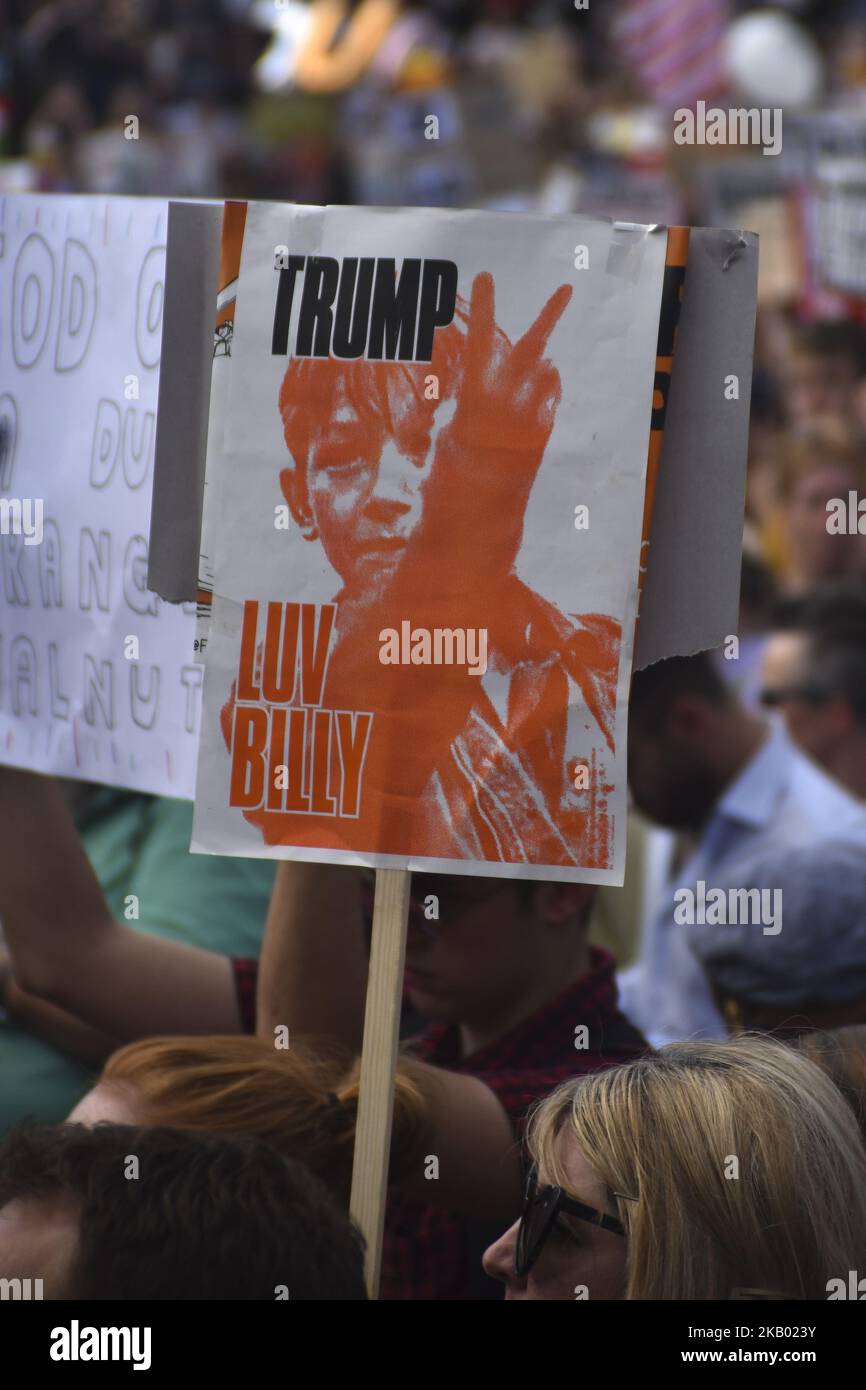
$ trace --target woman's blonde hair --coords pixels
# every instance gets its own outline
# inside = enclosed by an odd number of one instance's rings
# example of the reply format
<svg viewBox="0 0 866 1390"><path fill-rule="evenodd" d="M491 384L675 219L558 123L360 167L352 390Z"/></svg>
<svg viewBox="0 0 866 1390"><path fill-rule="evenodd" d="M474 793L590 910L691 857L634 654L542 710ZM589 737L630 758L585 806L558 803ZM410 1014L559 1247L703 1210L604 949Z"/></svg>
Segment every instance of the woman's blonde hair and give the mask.
<svg viewBox="0 0 866 1390"><path fill-rule="evenodd" d="M607 1188L610 1209L618 1212L628 1234L626 1299L726 1299L759 1289L763 1295L824 1300L828 1281L866 1264L866 1155L853 1114L832 1082L808 1058L774 1040L745 1035L728 1042L682 1043L558 1088L537 1109L530 1124L529 1147L546 1180L569 1190L568 1155L560 1141L567 1133Z"/></svg>
<svg viewBox="0 0 866 1390"><path fill-rule="evenodd" d="M129 1095L142 1123L224 1135L250 1135L266 1140L284 1155L304 1162L341 1200L349 1200L359 1088L359 1066L355 1064L347 1071L345 1059L319 1045L292 1037L290 1049L282 1050L265 1038L239 1035L151 1037L122 1047L108 1059L98 1083ZM414 1169L425 1149L429 1129L425 1078L410 1059L401 1059L396 1076L390 1174L396 1181Z"/></svg>
<svg viewBox="0 0 866 1390"><path fill-rule="evenodd" d="M866 1142L866 1023L845 1026L829 1031L818 1031L801 1034L796 1040L796 1046L831 1078L851 1107Z"/></svg>

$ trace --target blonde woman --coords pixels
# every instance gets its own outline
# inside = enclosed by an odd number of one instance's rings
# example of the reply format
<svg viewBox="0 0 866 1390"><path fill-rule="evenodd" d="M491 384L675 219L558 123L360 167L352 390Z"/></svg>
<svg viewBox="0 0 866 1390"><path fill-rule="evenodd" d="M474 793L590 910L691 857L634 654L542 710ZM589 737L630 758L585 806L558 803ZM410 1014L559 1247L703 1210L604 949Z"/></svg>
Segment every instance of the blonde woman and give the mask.
<svg viewBox="0 0 866 1390"><path fill-rule="evenodd" d="M828 1281L866 1265L866 1154L854 1116L832 1081L804 1056L770 1039L744 1035L730 1042L681 1043L604 1072L563 1084L538 1106L527 1139L533 1163L523 1217L486 1251L485 1270L506 1284L506 1297L518 1299L634 1299L692 1300L759 1297L826 1299Z"/></svg>

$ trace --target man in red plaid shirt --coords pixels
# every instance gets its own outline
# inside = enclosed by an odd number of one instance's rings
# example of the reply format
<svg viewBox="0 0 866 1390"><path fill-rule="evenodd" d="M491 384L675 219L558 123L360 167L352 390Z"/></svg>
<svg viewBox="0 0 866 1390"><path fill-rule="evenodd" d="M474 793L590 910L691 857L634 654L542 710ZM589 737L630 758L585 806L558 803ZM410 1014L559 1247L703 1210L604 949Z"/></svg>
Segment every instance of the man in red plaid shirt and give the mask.
<svg viewBox="0 0 866 1390"><path fill-rule="evenodd" d="M646 1051L647 1044L617 1009L613 958L587 943L587 919L594 888L579 884L413 874L405 983L408 1002L430 1023L407 1047L429 1069L430 1151L415 1176L391 1191L386 1218L381 1297L392 1299L455 1299L499 1297L497 1287L482 1274L479 1260L487 1242L519 1215L523 1184L520 1142L528 1109L563 1079L612 1065ZM358 870L283 861L278 869L258 978L258 1032L269 1037L278 1026L333 1039L357 1055L361 1046L367 970L361 879ZM242 1011L248 1017L253 975L241 967L237 975Z"/></svg>

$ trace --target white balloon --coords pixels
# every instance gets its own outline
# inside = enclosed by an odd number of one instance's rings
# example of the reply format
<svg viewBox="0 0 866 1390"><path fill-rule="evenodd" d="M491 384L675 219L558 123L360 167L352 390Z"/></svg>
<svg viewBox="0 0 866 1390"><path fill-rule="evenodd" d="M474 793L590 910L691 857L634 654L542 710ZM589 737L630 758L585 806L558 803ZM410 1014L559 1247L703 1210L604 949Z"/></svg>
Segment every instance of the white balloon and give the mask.
<svg viewBox="0 0 866 1390"><path fill-rule="evenodd" d="M737 93L744 98L762 105L792 109L807 107L814 103L820 95L823 83L823 65L819 50L806 30L788 15L769 10L758 10L732 21L726 35L726 65L729 78Z"/></svg>
<svg viewBox="0 0 866 1390"><path fill-rule="evenodd" d="M272 37L267 47L255 63L253 69L255 85L261 90L272 94L292 88L299 52L306 39L311 23L311 7L296 0L283 0L277 5L274 0L259 0L251 12L251 17L261 28L272 28Z"/></svg>

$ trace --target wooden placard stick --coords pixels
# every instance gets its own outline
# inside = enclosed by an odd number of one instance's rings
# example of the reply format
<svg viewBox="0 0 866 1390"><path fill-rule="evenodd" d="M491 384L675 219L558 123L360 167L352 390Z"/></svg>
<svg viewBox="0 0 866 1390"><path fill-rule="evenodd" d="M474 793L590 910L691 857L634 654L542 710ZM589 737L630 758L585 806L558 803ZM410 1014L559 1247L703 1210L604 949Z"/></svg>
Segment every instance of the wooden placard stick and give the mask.
<svg viewBox="0 0 866 1390"><path fill-rule="evenodd" d="M362 1052L359 1097L350 1206L351 1215L366 1240L365 1274L369 1298L374 1299L378 1296L392 1124L395 1074L397 1056L410 890L409 870L377 870Z"/></svg>

